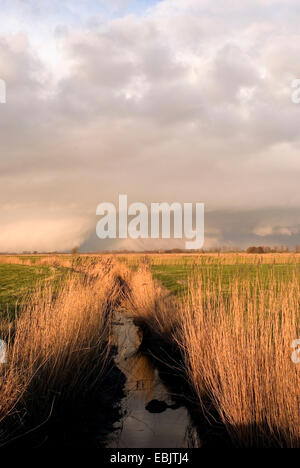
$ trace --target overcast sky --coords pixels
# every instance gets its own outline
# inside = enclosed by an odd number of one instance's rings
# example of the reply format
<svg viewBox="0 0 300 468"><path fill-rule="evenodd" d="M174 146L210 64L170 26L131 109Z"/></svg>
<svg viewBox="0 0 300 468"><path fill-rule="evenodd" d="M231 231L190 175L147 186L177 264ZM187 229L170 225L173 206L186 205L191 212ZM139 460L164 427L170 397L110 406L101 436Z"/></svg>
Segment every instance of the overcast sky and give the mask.
<svg viewBox="0 0 300 468"><path fill-rule="evenodd" d="M0 251L47 250L66 250L78 244L88 251L112 246L95 238L96 208L100 202L116 202L119 193L128 194L129 201L154 202L204 202L206 207L206 247L225 244L244 247L250 244L300 244L300 106L291 102L291 82L300 76L300 2L296 0L138 0L0 0L0 76L7 84L7 103L0 106ZM144 248L143 242L115 243L115 247Z"/></svg>

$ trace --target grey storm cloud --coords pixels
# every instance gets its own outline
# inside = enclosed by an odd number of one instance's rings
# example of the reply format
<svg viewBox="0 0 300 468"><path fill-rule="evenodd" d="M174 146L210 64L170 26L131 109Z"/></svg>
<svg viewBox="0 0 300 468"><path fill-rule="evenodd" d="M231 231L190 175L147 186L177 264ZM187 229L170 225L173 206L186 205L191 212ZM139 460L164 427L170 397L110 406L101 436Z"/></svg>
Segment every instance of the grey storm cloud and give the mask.
<svg viewBox="0 0 300 468"><path fill-rule="evenodd" d="M291 81L300 76L298 26L292 17L299 8L294 1L259 0L243 2L243 9L231 0L223 2L164 0L149 8L143 16L131 13L95 21L90 17L86 23L76 26L66 12L58 18L54 33L39 43L32 27L23 30L19 2L14 2L16 21L11 32L0 31L0 78L7 82L8 102L0 107L0 208L1 212L0 251L11 250L44 250L67 249L79 244L86 250L107 248L94 238L96 205L102 201L114 201L119 193L127 193L132 201L153 202L157 201L204 202L207 210L207 245L222 244L246 246L248 242L281 243L297 244L300 200L299 185L300 160L299 155L300 134L299 129L300 107L291 102ZM47 23L47 17L40 8L38 20ZM71 12L73 2L61 2L66 4Z"/></svg>

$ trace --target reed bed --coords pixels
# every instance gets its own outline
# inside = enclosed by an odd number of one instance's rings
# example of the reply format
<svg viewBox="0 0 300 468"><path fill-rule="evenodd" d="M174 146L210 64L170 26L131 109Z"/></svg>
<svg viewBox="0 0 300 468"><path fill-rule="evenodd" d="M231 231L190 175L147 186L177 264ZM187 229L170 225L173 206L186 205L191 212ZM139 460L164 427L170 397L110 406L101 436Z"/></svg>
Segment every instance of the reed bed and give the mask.
<svg viewBox="0 0 300 468"><path fill-rule="evenodd" d="M263 287L258 279L253 285L249 280L236 279L225 294L222 288L222 279L217 283L206 283L204 288L200 278L189 287L190 295L181 309L182 326L180 334L175 338L184 351L187 375L205 413L210 401L225 426L234 444L241 447L300 447L300 402L299 398L300 378L300 368L291 359L291 344L299 335L299 315L300 293L299 280L296 276L289 282L271 279L267 288Z"/></svg>
<svg viewBox="0 0 300 468"><path fill-rule="evenodd" d="M153 279L151 272L147 264L141 263L137 271L133 272L128 279L129 293L124 304L125 311L134 317L137 324L144 329L146 328L152 335L160 338L166 342L173 341L173 336L179 324L178 306L175 299L166 288L163 288L158 282Z"/></svg>
<svg viewBox="0 0 300 468"><path fill-rule="evenodd" d="M5 331L8 344L8 361L0 367L0 435L8 420L26 421L26 412L34 410L39 419L46 416L54 400L71 403L78 398L82 400L99 386L109 360L111 311L118 309L134 317L135 322L142 327L149 349L162 360L172 358L167 364L181 370L194 392L195 400L213 427L217 417L227 430L233 445L240 447L300 447L300 365L292 362L292 342L300 336L300 313L299 256L288 254L247 255L243 254L188 255L175 255L118 257L122 262L117 263L113 256L54 256L36 258L36 262L69 269L70 277L53 290L50 285L44 286L23 304L13 326L0 325ZM156 265L180 265L196 265L186 272L191 275L184 294L177 298L152 277L151 270ZM227 264L243 266L231 269L229 276ZM282 264L293 264L288 270L277 266ZM243 265L251 262L251 275ZM272 264L267 268L260 268L263 263ZM175 270L171 268L167 273L173 276Z"/></svg>
<svg viewBox="0 0 300 468"><path fill-rule="evenodd" d="M109 360L110 344L109 329L110 331L111 310L118 305L122 291L117 267L109 261L98 262L97 273L91 276L85 275L70 276L68 280L63 282L58 290L54 290L50 287L39 289L23 306L15 321L13 332L8 331L5 338L7 342L7 363L0 366L0 409L1 437L7 428L11 430L10 425L17 421L18 428L27 423L25 415L27 411L35 422L39 422L46 417L55 400L70 405L77 400L83 401L99 385Z"/></svg>
<svg viewBox="0 0 300 468"><path fill-rule="evenodd" d="M240 253L220 253L170 254L153 254L149 253L145 254L132 254L124 255L118 254L116 258L132 267L136 268L146 259L150 266L178 266L176 267L188 266L195 267L200 266L215 265L219 266L226 265L248 265L273 264L277 265L281 264L290 265L300 264L300 254L294 253L277 253L255 254L249 254L242 252Z"/></svg>
<svg viewBox="0 0 300 468"><path fill-rule="evenodd" d="M300 447L300 367L292 361L292 343L300 334L300 286L298 269L293 265L288 275L277 275L272 267L266 271L261 269L259 261L254 267L256 274L242 276L240 269L234 270L229 278L225 276L222 264L215 270L194 269L184 295L176 299L151 276L151 259L146 258L132 274L130 280L130 296L126 304L126 311L135 317L135 321L150 332L151 351L163 359L169 358L167 364L177 370L179 362L173 362L163 350L176 350L175 343L182 352L183 360L182 373L188 380L204 416L217 431L221 422L235 447Z"/></svg>

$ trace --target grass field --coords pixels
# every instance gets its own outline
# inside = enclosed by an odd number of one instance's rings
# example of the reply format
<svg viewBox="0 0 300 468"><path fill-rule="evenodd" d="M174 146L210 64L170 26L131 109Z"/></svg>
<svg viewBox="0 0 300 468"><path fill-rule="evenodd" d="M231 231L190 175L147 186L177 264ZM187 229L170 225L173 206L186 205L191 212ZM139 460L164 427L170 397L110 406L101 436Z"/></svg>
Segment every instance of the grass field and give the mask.
<svg viewBox="0 0 300 468"><path fill-rule="evenodd" d="M189 279L193 277L201 276L203 284L210 282L215 283L221 281L222 290L226 291L235 279L254 281L259 280L260 284L267 287L270 280L274 279L278 282L283 281L289 281L296 277L300 279L300 255L287 254L255 255L228 254L214 255L163 255L145 255L120 256L120 260L128 265L135 270L141 262L146 262L149 266L154 277L159 281L169 290L176 295L179 296L187 291Z"/></svg>
<svg viewBox="0 0 300 468"><path fill-rule="evenodd" d="M164 255L166 256L134 256L129 258L121 257L121 260L136 268L141 261L147 258L154 278L161 282L166 288L176 295L180 295L187 290L189 277L200 275L204 281L219 281L220 274L222 278L222 286L226 291L235 278L255 280L258 276L261 282L267 283L273 276L278 280L291 280L295 275L300 279L300 264L297 257L285 255L281 264L282 258L277 258L278 263L274 263L274 259L259 256L260 262L254 262L251 256L248 263L246 257L240 257L239 262L231 255L231 264L220 262L217 256L205 258L199 262L192 257ZM53 281L58 281L66 275L68 269L64 267L56 268L50 265L42 265L38 262L44 257L24 256L16 257L20 264L0 264L0 312L8 308L13 309L17 303L33 291L37 284L43 284Z"/></svg>
<svg viewBox="0 0 300 468"><path fill-rule="evenodd" d="M0 313L8 312L11 315L22 301L26 300L29 294L33 292L37 286L45 286L50 283L58 285L60 281L66 276L66 271L63 267L58 269L51 266L39 265L11 264L0 264Z"/></svg>
<svg viewBox="0 0 300 468"><path fill-rule="evenodd" d="M239 265L212 265L196 266L185 265L181 266L175 265L152 265L151 270L155 278L161 282L164 286L177 295L185 292L188 284L188 279L192 276L196 276L201 275L203 282L208 281L216 282L220 280L224 291L228 290L231 283L237 278L244 280L256 281L257 279L266 286L272 277L279 281L284 280L288 281L292 279L294 275L300 277L300 264L262 264L258 265L248 264L241 264Z"/></svg>

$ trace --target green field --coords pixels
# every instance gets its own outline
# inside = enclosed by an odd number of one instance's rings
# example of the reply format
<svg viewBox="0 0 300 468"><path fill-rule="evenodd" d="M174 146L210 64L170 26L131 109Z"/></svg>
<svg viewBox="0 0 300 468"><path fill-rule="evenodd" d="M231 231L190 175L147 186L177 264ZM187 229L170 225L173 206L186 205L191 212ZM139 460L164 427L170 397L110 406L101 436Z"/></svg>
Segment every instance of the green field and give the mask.
<svg viewBox="0 0 300 468"><path fill-rule="evenodd" d="M252 282L258 280L262 286L267 287L269 281L274 278L278 281L282 279L287 280L291 280L295 274L300 279L300 264L262 264L258 265L254 264L218 265L214 264L210 265L195 265L184 263L186 264L168 264L152 265L151 270L154 278L158 280L174 294L179 295L187 290L189 278L200 276L204 284L208 281L213 282L217 282L221 277L222 288L225 292L231 283L236 279L248 279Z"/></svg>
<svg viewBox="0 0 300 468"><path fill-rule="evenodd" d="M280 263L279 256L276 264L271 262L264 256L258 263L251 260L255 257L250 257L246 259L235 257L233 262L229 256L223 257L223 261L218 257L171 256L163 255L146 257L154 278L160 281L162 285L178 296L187 291L189 279L200 276L204 285L208 282L218 282L221 277L222 288L225 292L235 279L248 279L252 282L259 280L260 284L266 288L271 278L290 280L295 276L300 279L300 263L291 257L288 262ZM38 257L23 256L18 264L0 264L0 310L2 314L6 311L13 312L17 305L40 284L48 284L53 281L56 283L67 274L68 268L38 264ZM119 260L123 261L135 270L145 257L132 255L126 257L120 256ZM31 265L21 264L25 260L29 260ZM231 262L231 264L224 263L224 259Z"/></svg>
<svg viewBox="0 0 300 468"><path fill-rule="evenodd" d="M162 255L158 254L148 255L137 254L125 256L121 255L117 258L122 262L126 263L131 269L137 270L141 261L148 264L151 270L153 277L174 294L179 296L187 291L190 279L200 276L204 285L208 282L221 282L222 290L227 291L230 285L236 280L248 279L253 284L256 280L264 288L268 288L268 284L274 279L278 282L282 280L287 281L291 280L295 277L300 281L300 256L291 254L258 255L234 254L211 255Z"/></svg>
<svg viewBox="0 0 300 468"><path fill-rule="evenodd" d="M62 268L55 268L51 266L35 265L30 266L19 264L0 264L0 312L2 315L6 313L13 314L22 300L26 299L31 292L33 292L38 285L45 285L51 282L56 284L66 275L66 269Z"/></svg>

